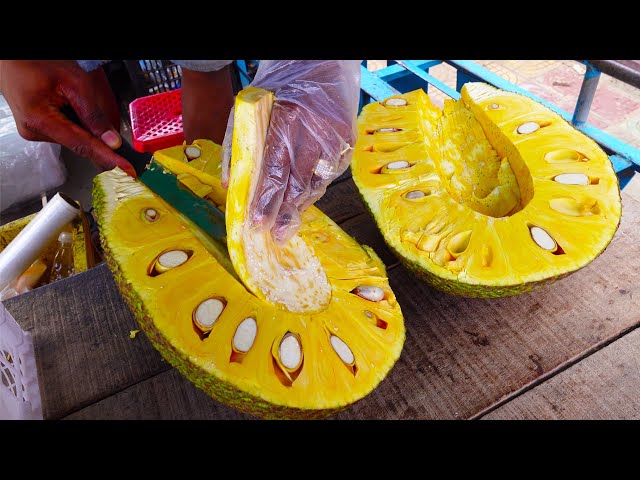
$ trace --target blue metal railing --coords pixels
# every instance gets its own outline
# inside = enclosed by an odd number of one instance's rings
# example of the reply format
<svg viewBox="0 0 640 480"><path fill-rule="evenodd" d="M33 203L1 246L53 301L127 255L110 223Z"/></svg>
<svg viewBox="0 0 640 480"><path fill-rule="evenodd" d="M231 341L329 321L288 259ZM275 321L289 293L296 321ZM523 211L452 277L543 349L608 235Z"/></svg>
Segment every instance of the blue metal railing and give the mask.
<svg viewBox="0 0 640 480"><path fill-rule="evenodd" d="M238 71L240 75L240 81L243 88L246 88L249 84L251 80L247 72L247 64L246 60L236 60L236 64Z"/></svg>
<svg viewBox="0 0 640 480"><path fill-rule="evenodd" d="M460 90L464 84L470 81L482 81L504 90L523 94L543 104L560 115L574 126L597 142L607 153L619 178L621 188L625 187L636 172L640 172L640 150L633 147L587 123L588 114L595 94L601 71L585 60L586 69L581 90L573 114L569 113L517 86L474 62L465 60L391 60L386 68L371 72L363 64L361 85L362 93L361 106L372 101L380 101L393 94L402 93L421 88L428 92L429 86L433 86L453 99L458 99ZM444 62L457 69L456 91L429 74L429 68Z"/></svg>

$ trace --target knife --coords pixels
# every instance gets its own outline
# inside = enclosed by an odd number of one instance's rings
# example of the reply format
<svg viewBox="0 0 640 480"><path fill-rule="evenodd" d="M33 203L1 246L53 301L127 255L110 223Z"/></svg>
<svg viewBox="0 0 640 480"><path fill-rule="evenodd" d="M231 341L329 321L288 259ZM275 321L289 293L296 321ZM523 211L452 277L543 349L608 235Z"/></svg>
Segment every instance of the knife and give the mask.
<svg viewBox="0 0 640 480"><path fill-rule="evenodd" d="M130 162L136 171L137 179L143 183L155 194L161 198L196 225L207 235L215 240L226 244L225 214L204 198L200 198L189 189L181 184L175 175L165 168L153 158L152 154L138 152L122 137L122 145L115 152ZM75 111L69 107L63 107L62 111L69 119L77 124L82 125Z"/></svg>
<svg viewBox="0 0 640 480"><path fill-rule="evenodd" d="M123 139L121 147L114 151L129 161L134 167L138 176L138 180L143 183L157 195L199 227L204 233L216 240L226 244L226 234L225 217L223 213L211 203L205 199L197 196L189 189L181 184L177 177L154 159L150 153L140 153L135 150Z"/></svg>

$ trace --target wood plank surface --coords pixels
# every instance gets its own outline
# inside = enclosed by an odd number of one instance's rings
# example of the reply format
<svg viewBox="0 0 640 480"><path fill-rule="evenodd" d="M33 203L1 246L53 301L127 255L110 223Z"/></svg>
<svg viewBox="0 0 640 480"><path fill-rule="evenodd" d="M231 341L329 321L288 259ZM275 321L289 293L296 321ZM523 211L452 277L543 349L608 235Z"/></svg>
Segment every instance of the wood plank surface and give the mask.
<svg viewBox="0 0 640 480"><path fill-rule="evenodd" d="M171 369L139 383L87 407L67 417L70 420L95 419L122 420L140 420L151 419L174 420L218 420L251 419L255 418L223 405L215 401L192 384L175 369Z"/></svg>
<svg viewBox="0 0 640 480"><path fill-rule="evenodd" d="M483 417L487 419L640 419L640 404L639 400L640 384L640 329L636 329L550 379L528 391Z"/></svg>
<svg viewBox="0 0 640 480"><path fill-rule="evenodd" d="M386 244L382 235L378 229L372 226L373 221L371 215L367 212L345 221L339 224L346 232L357 240L361 244L370 246L376 252L388 269L395 267L400 263L398 259L392 252Z"/></svg>
<svg viewBox="0 0 640 480"><path fill-rule="evenodd" d="M422 284L402 266L389 268L389 279L406 316L407 338L401 358L388 377L370 395L335 418L466 418L475 416L527 385L545 378L555 370L640 323L640 289L635 279L640 267L640 204L624 194L623 223L609 249L589 266L556 284L528 294L502 299L466 299L444 295ZM135 326L104 266L87 273L72 290L40 289L7 303L7 307L22 326L29 325L34 332L46 417L55 418L72 413L112 395L121 396L100 402L104 409L84 409L83 418L110 418L124 414L117 412L106 413L104 408L120 408L123 404L119 399L156 398L159 392L175 392L158 401L167 414L149 409L158 418L170 417L187 403L194 418L226 418L230 413L224 409L212 414L212 401L197 400L195 388L187 382L176 383L174 377L162 373L166 368L143 336L130 340L127 332ZM357 237L372 236L377 230L373 222L358 220L350 233ZM350 198L338 194L323 210L333 217L332 205L341 208ZM129 418L150 418L151 414L128 406ZM55 396L67 388L74 392L62 401Z"/></svg>
<svg viewBox="0 0 640 480"><path fill-rule="evenodd" d="M352 179L349 178L339 183L335 183L331 185L323 196L314 204L335 222L339 224L347 220L364 213L368 213L364 204L357 193L357 188Z"/></svg>
<svg viewBox="0 0 640 480"><path fill-rule="evenodd" d="M142 335L130 340L130 330L138 329L133 316L124 302L107 267L103 265L3 302L23 330L32 332L44 417L50 419L59 418L171 367Z"/></svg>
<svg viewBox="0 0 640 480"><path fill-rule="evenodd" d="M350 167L349 167L337 178L332 182L332 185L339 183L347 179L351 179L352 177L352 172Z"/></svg>

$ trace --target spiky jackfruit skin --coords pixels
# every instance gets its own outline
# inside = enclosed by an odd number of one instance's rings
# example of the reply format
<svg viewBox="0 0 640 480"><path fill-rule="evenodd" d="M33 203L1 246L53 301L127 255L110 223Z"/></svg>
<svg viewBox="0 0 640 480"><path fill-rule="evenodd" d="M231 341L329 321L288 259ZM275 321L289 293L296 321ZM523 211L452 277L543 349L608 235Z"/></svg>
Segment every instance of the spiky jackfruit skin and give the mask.
<svg viewBox="0 0 640 480"><path fill-rule="evenodd" d="M371 249L359 245L313 206L304 215L300 233L319 256L332 285L332 302L325 311L308 314L288 313L250 295L238 282L230 262L221 262L221 248L198 236L198 229L141 184L117 169L100 175L94 181L94 204L106 260L127 303L154 346L168 361L197 386L218 401L258 417L308 419L326 417L344 409L374 389L385 376L399 357L404 341L404 327L400 309L388 284L384 265ZM275 376L277 351L270 350L271 340L277 347L278 334L287 324L307 328L310 332L291 330L299 334L305 356L301 371L289 386L281 385ZM225 296L228 303L226 310L215 324L210 336L204 340L197 337L191 322L191 313L197 304L211 294ZM147 266L155 253L177 247L193 250L194 265L189 271L177 272L181 267L152 278L148 278ZM258 323L258 333L254 345L240 364L229 358L229 343L235 327L250 311ZM349 292L362 282L378 285L385 291L385 299L377 303L367 301ZM356 364L347 368L332 349L328 336L336 334L352 349ZM206 185L209 179L198 169L191 168L186 162L175 168ZM166 167L181 159L179 149L167 156L160 151L155 158ZM154 208L162 220L148 225L140 213ZM224 190L205 196L215 203L217 195L224 195ZM206 151L212 142L199 141L199 145ZM210 265L210 274L203 275L204 262ZM370 310L378 320L372 322L365 314Z"/></svg>
<svg viewBox="0 0 640 480"><path fill-rule="evenodd" d="M359 138L351 167L360 195L382 233L386 243L407 268L436 289L452 295L494 298L520 294L557 281L584 267L604 251L611 241L620 223L621 207L619 184L608 157L595 142L578 131L549 109L521 95L500 91L485 84L466 84L459 102L447 101L443 111L433 105L421 90L394 97L407 100L403 106L374 103L365 107L359 119ZM553 251L545 251L533 241L532 227L542 228L556 243ZM588 179L588 185L564 185L555 176L568 173ZM406 193L415 191L426 192L421 199L406 199ZM520 128L527 122L535 123L532 133Z"/></svg>

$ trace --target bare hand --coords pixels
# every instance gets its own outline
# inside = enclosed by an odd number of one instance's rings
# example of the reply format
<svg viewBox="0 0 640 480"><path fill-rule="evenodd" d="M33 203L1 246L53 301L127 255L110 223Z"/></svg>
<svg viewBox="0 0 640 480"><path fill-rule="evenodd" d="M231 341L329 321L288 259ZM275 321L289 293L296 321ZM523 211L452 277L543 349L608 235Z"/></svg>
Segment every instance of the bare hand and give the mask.
<svg viewBox="0 0 640 480"><path fill-rule="evenodd" d="M107 170L118 166L130 175L135 176L135 171L131 164L112 150L121 146L122 140L118 133L119 119L118 108L103 71L99 69L92 72L86 72L73 61L37 61L1 60L0 65L0 89L11 109L20 135L27 140L58 143L68 148L81 157L88 158L101 170ZM61 108L71 106L83 125L78 125L70 120L62 113Z"/></svg>

